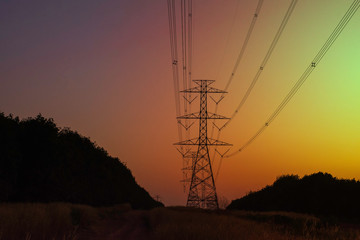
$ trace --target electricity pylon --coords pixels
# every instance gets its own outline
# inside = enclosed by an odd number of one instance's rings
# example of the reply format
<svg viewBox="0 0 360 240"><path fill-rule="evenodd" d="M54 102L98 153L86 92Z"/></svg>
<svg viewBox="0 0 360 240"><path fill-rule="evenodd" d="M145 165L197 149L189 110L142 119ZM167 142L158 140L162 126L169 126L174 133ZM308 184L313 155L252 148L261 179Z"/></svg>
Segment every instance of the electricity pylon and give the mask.
<svg viewBox="0 0 360 240"><path fill-rule="evenodd" d="M214 120L221 119L230 119L223 116L207 112L207 102L208 94L217 93L226 93L225 91L209 87L216 80L193 80L197 86L193 88L180 91L184 93L198 93L200 96L200 111L196 113L192 113L177 117L177 119L199 119L199 137L175 143L175 145L183 145L198 146L196 156L193 161L191 167L192 172L189 192L186 206L191 207L211 209L218 209L219 207L214 178L210 159L208 146L232 146L230 144L207 137L207 122L209 118Z"/></svg>

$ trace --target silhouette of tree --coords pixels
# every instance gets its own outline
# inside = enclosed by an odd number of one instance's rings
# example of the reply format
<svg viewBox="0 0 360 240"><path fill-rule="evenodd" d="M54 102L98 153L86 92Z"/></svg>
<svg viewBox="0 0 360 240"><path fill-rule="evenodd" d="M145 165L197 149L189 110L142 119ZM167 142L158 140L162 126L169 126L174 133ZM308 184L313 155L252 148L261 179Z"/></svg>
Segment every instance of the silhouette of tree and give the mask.
<svg viewBox="0 0 360 240"><path fill-rule="evenodd" d="M61 201L86 204L97 206L104 206L128 202L135 208L149 208L163 205L159 202L155 201L146 191L137 184L130 170L116 158L111 157L104 149L98 146L87 138L68 128L59 129L51 118L47 119L40 114L34 118L28 118L20 121L18 117L14 119L12 115L6 116L0 112L0 201L7 202L46 202Z"/></svg>
<svg viewBox="0 0 360 240"><path fill-rule="evenodd" d="M327 173L319 172L311 175L307 175L300 179L297 175L287 175L279 177L271 186L267 186L259 191L250 193L240 199L232 201L227 209L236 209L260 211L289 211L327 216L332 216L344 218L359 218L360 214L360 209L359 205L360 199L360 182L354 180L338 179Z"/></svg>

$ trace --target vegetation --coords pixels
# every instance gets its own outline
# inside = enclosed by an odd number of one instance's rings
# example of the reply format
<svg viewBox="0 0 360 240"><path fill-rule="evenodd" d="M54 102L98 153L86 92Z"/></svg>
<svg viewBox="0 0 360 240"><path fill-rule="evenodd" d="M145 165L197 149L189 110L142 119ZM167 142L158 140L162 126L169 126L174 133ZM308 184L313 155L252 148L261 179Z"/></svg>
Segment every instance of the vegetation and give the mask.
<svg viewBox="0 0 360 240"><path fill-rule="evenodd" d="M339 179L333 177L329 174L320 172L315 174L310 175L300 178L296 175L287 175L279 177L271 186L267 186L261 190L256 192L252 192L240 199L234 200L227 208L232 209L258 211L287 211L312 214L328 218L334 217L354 221L360 221L360 181Z"/></svg>
<svg viewBox="0 0 360 240"><path fill-rule="evenodd" d="M65 203L51 203L47 204L41 203L2 203L0 206L0 240L6 240L10 239L15 240L29 240L33 239L40 240L47 240L51 239L56 240L73 240L78 239L79 232L87 228L101 219L114 216L114 213L120 214L131 209L129 205L121 205L110 207L95 208L90 206Z"/></svg>
<svg viewBox="0 0 360 240"><path fill-rule="evenodd" d="M308 215L292 213L276 212L263 213L259 212L233 211L205 211L197 209L176 208L174 209L155 209L148 213L150 220L150 226L152 226L154 239L170 239L174 240L193 239L213 239L230 240L234 239L255 240L267 240L271 239L282 240L287 240L291 239L296 240L315 239L320 240L327 239L332 240L336 239L347 240L360 238L360 231L356 228L349 228L336 224L330 225L321 221L317 218Z"/></svg>
<svg viewBox="0 0 360 240"><path fill-rule="evenodd" d="M133 208L150 208L163 205L150 197L148 193L137 184L129 169L116 158L109 156L106 151L85 137L67 128L61 129L54 123L53 119L47 119L39 115L35 118L29 118L20 121L18 117L6 116L1 112L0 117L0 202L66 202L96 206L106 206L129 202Z"/></svg>
<svg viewBox="0 0 360 240"><path fill-rule="evenodd" d="M245 240L267 240L271 239L282 240L319 240L332 239L347 240L360 239L360 231L358 226L347 226L339 224L328 224L315 217L303 214L276 212L268 212L264 213L241 211L207 211L199 209L191 209L182 207L162 208L157 208L150 210L132 210L129 205L119 205L111 207L94 207L83 205L64 203L15 203L10 204L0 204L0 240L25 240L80 240L113 239L187 240L207 239L212 240L230 240L234 239Z"/></svg>
<svg viewBox="0 0 360 240"><path fill-rule="evenodd" d="M142 239L176 240L191 239L244 239L248 240L275 239L279 240L292 239L296 240L315 239L321 240L330 239L360 239L360 226L359 222L360 210L360 182L353 180L339 180L326 173L318 173L300 178L295 175L280 176L272 185L234 201L228 206L229 210L210 211L180 207L164 208L153 208L163 205L151 198L147 192L137 184L129 169L116 158L111 157L104 149L74 131L58 128L52 119L47 119L39 115L35 118L21 120L0 113L0 240L14 239L43 240Z"/></svg>

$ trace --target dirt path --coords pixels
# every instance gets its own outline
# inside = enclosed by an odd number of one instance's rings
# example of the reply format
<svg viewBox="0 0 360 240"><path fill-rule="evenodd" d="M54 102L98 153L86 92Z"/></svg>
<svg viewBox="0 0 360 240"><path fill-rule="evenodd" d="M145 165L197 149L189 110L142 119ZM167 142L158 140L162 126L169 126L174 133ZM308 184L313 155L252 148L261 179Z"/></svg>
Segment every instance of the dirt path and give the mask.
<svg viewBox="0 0 360 240"><path fill-rule="evenodd" d="M132 213L124 216L101 220L88 227L87 229L80 229L77 238L79 240L125 240L152 239L150 230L146 220L143 215L139 214Z"/></svg>

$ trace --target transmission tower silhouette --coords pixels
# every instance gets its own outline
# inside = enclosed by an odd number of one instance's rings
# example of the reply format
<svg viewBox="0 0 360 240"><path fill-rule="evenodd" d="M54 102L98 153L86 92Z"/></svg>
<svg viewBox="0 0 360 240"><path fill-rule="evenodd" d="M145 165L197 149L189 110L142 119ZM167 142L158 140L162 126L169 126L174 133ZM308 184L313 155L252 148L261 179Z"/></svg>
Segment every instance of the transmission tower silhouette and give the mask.
<svg viewBox="0 0 360 240"><path fill-rule="evenodd" d="M209 86L215 82L214 80L192 80L198 86L181 91L183 93L198 93L200 101L200 108L199 112L187 114L182 116L177 117L178 121L182 119L192 119L199 120L199 136L196 138L190 139L175 143L175 145L186 146L197 146L196 154L192 153L183 155L191 155L186 157L192 157L191 170L191 174L190 185L187 202L187 206L191 207L211 209L218 209L219 207L215 184L209 152L209 146L230 146L232 145L215 139L208 138L208 120L230 119L214 113L209 113L207 110L208 98L208 94L219 93L223 94L227 92Z"/></svg>

